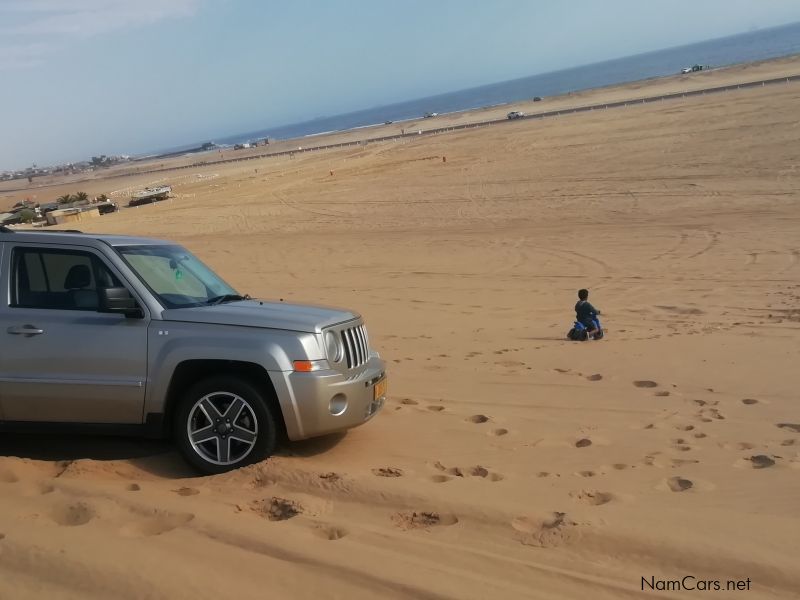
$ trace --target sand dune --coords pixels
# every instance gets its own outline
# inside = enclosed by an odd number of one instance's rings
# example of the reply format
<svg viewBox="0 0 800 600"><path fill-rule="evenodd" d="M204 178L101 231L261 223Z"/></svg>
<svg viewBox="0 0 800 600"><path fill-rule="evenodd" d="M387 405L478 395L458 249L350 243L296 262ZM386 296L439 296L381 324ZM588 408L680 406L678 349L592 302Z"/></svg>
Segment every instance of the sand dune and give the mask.
<svg viewBox="0 0 800 600"><path fill-rule="evenodd" d="M178 172L173 180L175 200L105 216L84 229L167 237L185 243L244 293L354 307L364 314L373 342L389 362L391 397L383 415L345 435L286 445L272 460L227 475L196 478L164 442L0 436L0 598L332 597L337 598L679 598L687 593L642 591L642 579L751 580L751 593L718 591L713 597L796 598L800 583L796 556L800 509L800 415L797 404L800 262L798 83L452 134L427 139ZM576 289L586 286L602 314L609 333L602 342L566 343ZM139 183L125 178L96 184L117 190Z"/></svg>

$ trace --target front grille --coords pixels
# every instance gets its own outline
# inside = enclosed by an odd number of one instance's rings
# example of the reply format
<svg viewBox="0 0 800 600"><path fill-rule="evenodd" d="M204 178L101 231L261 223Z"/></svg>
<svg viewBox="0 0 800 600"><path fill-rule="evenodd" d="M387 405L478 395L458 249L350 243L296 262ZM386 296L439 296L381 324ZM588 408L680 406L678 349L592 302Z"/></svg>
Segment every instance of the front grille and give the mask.
<svg viewBox="0 0 800 600"><path fill-rule="evenodd" d="M348 369L358 367L366 363L369 357L367 332L363 324L357 326L344 329L341 332L342 341L344 346Z"/></svg>

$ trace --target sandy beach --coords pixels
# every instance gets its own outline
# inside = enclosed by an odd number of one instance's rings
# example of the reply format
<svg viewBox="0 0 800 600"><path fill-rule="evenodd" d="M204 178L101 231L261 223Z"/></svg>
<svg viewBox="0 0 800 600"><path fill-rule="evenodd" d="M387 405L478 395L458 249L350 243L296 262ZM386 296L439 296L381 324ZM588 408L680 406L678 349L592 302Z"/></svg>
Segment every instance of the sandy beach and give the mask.
<svg viewBox="0 0 800 600"><path fill-rule="evenodd" d="M797 599L800 514L800 419L797 366L800 355L800 119L800 82L719 94L344 149L143 175L60 182L13 192L0 183L0 209L28 195L43 203L79 189L120 199L143 184L171 183L175 198L81 223L81 230L168 238L186 245L240 291L259 297L351 307L363 313L374 345L389 363L389 402L380 416L347 434L285 445L273 459L223 476L196 477L166 442L43 436L0 435L0 598L284 598L569 599L684 598L692 593L649 590L642 581L694 578L722 582L711 598ZM800 73L798 57L545 99L543 109ZM565 342L580 287L588 287L607 328L606 340L583 343ZM533 103L439 117L436 124L490 119ZM749 591L725 591L726 582L748 580Z"/></svg>

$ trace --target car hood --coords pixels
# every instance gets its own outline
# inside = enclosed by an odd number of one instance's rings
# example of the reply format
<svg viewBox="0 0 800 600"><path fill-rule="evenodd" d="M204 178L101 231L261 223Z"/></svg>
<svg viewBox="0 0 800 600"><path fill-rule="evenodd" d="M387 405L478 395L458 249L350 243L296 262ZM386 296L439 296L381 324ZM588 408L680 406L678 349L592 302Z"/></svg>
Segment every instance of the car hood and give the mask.
<svg viewBox="0 0 800 600"><path fill-rule="evenodd" d="M316 333L321 332L323 328L358 318L359 314L348 310L317 306L256 300L245 300L225 303L213 306L204 306L188 308L168 309L162 312L162 319L169 321L192 322L215 324L256 327Z"/></svg>

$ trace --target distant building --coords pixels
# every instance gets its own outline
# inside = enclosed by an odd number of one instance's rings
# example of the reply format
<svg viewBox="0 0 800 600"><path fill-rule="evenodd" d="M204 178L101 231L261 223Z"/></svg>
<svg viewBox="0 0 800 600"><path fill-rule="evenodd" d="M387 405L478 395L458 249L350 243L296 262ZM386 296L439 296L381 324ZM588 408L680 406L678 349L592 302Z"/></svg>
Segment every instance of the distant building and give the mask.
<svg viewBox="0 0 800 600"><path fill-rule="evenodd" d="M47 212L46 215L47 224L52 225L82 221L101 216L97 207L84 208L86 209L76 208L60 209Z"/></svg>

